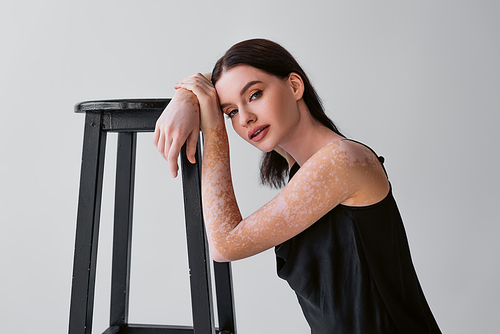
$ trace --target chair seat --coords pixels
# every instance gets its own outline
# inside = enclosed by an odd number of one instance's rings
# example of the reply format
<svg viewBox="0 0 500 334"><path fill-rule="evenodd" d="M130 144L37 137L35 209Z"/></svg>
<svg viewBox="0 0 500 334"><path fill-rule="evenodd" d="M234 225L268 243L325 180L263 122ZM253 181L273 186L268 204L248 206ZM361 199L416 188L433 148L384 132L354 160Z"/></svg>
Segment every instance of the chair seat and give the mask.
<svg viewBox="0 0 500 334"><path fill-rule="evenodd" d="M155 127L156 121L171 100L163 98L161 99L131 99L92 101L87 101L76 104L73 110L77 113L97 113L102 115L102 130L113 132L125 132L129 131L138 132L145 132L154 131Z"/></svg>

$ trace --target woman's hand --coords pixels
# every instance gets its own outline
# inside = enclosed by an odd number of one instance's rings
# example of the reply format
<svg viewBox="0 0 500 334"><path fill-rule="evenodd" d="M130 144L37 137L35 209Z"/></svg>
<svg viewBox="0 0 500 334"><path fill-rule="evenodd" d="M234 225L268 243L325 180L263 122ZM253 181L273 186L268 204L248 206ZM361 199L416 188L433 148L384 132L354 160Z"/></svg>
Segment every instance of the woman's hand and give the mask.
<svg viewBox="0 0 500 334"><path fill-rule="evenodd" d="M210 80L210 74L204 74L198 73L182 80L173 87L179 89L183 88L192 91L196 96L199 102L200 108L200 119L201 129L204 133L209 130L214 128L224 122L223 114L220 109L217 93L215 88Z"/></svg>
<svg viewBox="0 0 500 334"><path fill-rule="evenodd" d="M178 157L182 146L186 143L186 154L188 159L191 163L195 162L196 147L199 134L200 124L200 107L197 99L193 92L185 89L178 89L178 90L162 114L157 121L156 124L153 142L162 156L169 162L169 168L173 177L177 177L178 167Z"/></svg>

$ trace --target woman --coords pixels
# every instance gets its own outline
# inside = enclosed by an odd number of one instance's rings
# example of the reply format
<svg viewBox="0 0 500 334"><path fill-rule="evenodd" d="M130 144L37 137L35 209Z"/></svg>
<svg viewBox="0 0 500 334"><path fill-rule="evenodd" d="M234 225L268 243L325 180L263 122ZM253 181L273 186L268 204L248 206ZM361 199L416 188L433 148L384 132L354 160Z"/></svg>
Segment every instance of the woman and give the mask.
<svg viewBox="0 0 500 334"><path fill-rule="evenodd" d="M216 63L210 79L200 74L189 76L174 86L178 91L157 123L154 142L161 154L169 161L172 174L177 175L177 158L181 147L186 141L188 159L193 162L199 125L204 137L202 173L202 190L204 214L211 255L215 261L231 261L251 256L275 246L279 274L294 290L313 333L440 333L420 287L411 259L403 225L381 160L368 147L345 138L325 114L318 98L306 75L291 55L278 44L265 40L248 40L235 45ZM244 139L265 153L261 167L262 182L278 187L284 184L284 179L288 173L291 179L276 197L248 217L242 218L234 195L230 172L229 149L223 114L230 118L235 131Z"/></svg>

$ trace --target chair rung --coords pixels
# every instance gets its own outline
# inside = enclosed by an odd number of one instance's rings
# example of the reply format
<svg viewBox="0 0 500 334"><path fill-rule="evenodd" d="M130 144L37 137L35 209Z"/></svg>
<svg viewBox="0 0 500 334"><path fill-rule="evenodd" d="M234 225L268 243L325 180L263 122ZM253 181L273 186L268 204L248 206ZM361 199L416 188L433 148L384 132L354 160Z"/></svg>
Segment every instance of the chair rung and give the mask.
<svg viewBox="0 0 500 334"><path fill-rule="evenodd" d="M159 325L139 324L127 324L122 326L112 326L107 329L103 334L167 334L181 334L194 333L193 327L185 326Z"/></svg>
<svg viewBox="0 0 500 334"><path fill-rule="evenodd" d="M118 326L111 326L104 332L101 334L167 334L181 334L194 333L193 327L185 326L159 325L132 324L127 324L122 327ZM221 331L216 328L216 334L234 334L229 331Z"/></svg>

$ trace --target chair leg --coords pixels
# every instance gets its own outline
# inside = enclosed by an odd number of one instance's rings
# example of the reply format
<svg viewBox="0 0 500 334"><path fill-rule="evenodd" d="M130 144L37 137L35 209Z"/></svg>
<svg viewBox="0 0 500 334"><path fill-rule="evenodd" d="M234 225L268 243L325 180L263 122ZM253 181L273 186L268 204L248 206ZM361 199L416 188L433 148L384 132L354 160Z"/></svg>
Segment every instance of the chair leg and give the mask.
<svg viewBox="0 0 500 334"><path fill-rule="evenodd" d="M229 333L236 334L235 313L233 291L232 284L231 265L229 262L225 263L220 263L214 262L214 270L216 293L218 315L219 325L219 329L221 332L226 331Z"/></svg>
<svg viewBox="0 0 500 334"><path fill-rule="evenodd" d="M203 220L201 196L201 161L200 146L198 141L196 161L199 163L193 165L187 160L185 146L181 149L181 161L185 216L186 220L186 228L188 252L193 319L193 324L196 331L200 333L215 334L215 326L214 322L210 273L210 262Z"/></svg>
<svg viewBox="0 0 500 334"><path fill-rule="evenodd" d="M134 132L118 133L117 163L116 168L115 203L114 222L113 249L111 295L110 320L110 326L124 326L128 321L129 296L130 276L130 268L132 233L132 226L133 204L137 134Z"/></svg>
<svg viewBox="0 0 500 334"><path fill-rule="evenodd" d="M99 225L105 150L106 140L106 133L101 131L102 123L101 113L87 113L85 122L83 148L77 220L74 256L74 262L71 299L69 329L69 334L90 334L92 330L92 323L95 283L97 248L97 244L99 232Z"/></svg>

